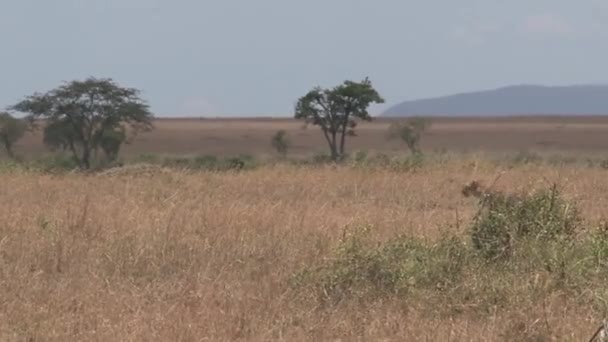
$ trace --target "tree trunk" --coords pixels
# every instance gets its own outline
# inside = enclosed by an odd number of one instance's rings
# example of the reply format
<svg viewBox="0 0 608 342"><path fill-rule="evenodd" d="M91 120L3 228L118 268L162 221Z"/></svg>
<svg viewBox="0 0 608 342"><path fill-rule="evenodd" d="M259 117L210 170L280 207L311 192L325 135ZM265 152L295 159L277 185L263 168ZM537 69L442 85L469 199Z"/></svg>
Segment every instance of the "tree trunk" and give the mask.
<svg viewBox="0 0 608 342"><path fill-rule="evenodd" d="M330 146L331 152L331 158L334 162L339 160L340 155L339 155L337 143L336 138L336 132L331 132L331 142Z"/></svg>
<svg viewBox="0 0 608 342"><path fill-rule="evenodd" d="M86 170L90 169L91 148L89 143L83 140L82 144L82 148L83 148L82 152L82 156L80 162L80 166Z"/></svg>
<svg viewBox="0 0 608 342"><path fill-rule="evenodd" d="M331 132L333 138L330 138L330 136L327 128L323 126L322 129L325 138L327 142L330 149L330 152L332 161L336 161L337 159L337 152L336 145L335 132Z"/></svg>
<svg viewBox="0 0 608 342"><path fill-rule="evenodd" d="M345 143L346 133L348 121L348 117L347 115L344 122L343 122L341 134L340 149L340 156L343 157L344 157L344 153Z"/></svg>
<svg viewBox="0 0 608 342"><path fill-rule="evenodd" d="M69 139L68 146L69 148L72 153L73 158L78 164L78 166L82 168L82 163L77 151L73 140L71 139ZM63 150L65 151L66 147L64 146Z"/></svg>
<svg viewBox="0 0 608 342"><path fill-rule="evenodd" d="M82 162L84 169L88 170L89 168L90 170L90 148L87 146L86 145L83 149Z"/></svg>

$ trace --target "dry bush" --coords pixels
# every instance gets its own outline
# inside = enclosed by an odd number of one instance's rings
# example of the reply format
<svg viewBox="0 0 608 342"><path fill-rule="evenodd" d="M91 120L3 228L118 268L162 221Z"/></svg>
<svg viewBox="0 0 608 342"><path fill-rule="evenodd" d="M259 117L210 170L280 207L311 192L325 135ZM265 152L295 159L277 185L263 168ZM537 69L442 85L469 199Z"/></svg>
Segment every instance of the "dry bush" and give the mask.
<svg viewBox="0 0 608 342"><path fill-rule="evenodd" d="M0 175L0 341L99 341L151 340L182 341L221 340L284 341L337 340L582 340L592 332L603 309L592 297L608 298L607 291L598 283L572 283L593 292L576 298L567 288L557 291L551 273L539 272L520 277L504 277L499 269L485 274L465 269L459 281L469 292L454 288L446 295L420 286L418 296L366 298L347 297L333 305L322 305L312 292L292 285L295 276L305 267L319 265L334 257L346 230L372 224L368 244L386 243L400 235L418 238L429 244L440 240L448 228L450 235L466 236L466 229L476 210L475 202L461 197L461 186L472 179L491 180L502 168L482 161L464 160L403 173L389 170L340 167L298 167L278 166L243 172L224 173L139 169L93 175L49 175L33 172L5 172ZM601 203L608 188L603 170L528 166L508 171L496 188L541 187L547 178L565 185L565 197L577 197L590 226L600 221L608 209ZM600 263L607 250L601 240L593 240Z"/></svg>

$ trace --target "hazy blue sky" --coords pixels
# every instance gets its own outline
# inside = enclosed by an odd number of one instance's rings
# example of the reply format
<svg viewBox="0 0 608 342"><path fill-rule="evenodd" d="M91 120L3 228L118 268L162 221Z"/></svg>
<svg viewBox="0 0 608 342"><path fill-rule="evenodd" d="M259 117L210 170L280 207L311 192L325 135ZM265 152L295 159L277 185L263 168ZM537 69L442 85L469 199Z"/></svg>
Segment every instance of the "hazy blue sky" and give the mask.
<svg viewBox="0 0 608 342"><path fill-rule="evenodd" d="M555 85L578 83L608 83L608 0L254 0L0 0L0 109L36 91L46 91L64 81L92 76L113 78L124 85L140 88L157 115L291 115L295 101L314 85L332 86L346 79L358 80L368 76L387 100L387 105L373 108L377 111L404 100L523 83Z"/></svg>

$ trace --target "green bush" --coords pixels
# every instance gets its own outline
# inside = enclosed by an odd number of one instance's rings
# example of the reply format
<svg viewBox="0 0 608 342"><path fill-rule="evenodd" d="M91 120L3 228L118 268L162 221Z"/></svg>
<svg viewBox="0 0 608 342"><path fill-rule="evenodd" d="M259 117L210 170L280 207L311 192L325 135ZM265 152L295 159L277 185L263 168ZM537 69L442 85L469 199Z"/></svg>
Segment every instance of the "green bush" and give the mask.
<svg viewBox="0 0 608 342"><path fill-rule="evenodd" d="M556 186L536 192L530 195L515 195L492 191L481 191L476 183L473 183L462 191L465 196L473 195L479 199L480 210L474 219L470 230L474 247L489 259L497 259L511 255L518 240L529 238L546 241L572 235L577 229L582 221L578 210L576 206L564 200Z"/></svg>
<svg viewBox="0 0 608 342"><path fill-rule="evenodd" d="M516 240L514 253L502 263L490 263L476 247L466 243L463 239L449 233L433 242L413 237L399 236L382 243L373 242L370 226L364 226L343 237L329 256L297 273L292 279L292 285L299 295L317 301L320 307L352 302L399 301L413 305L423 314L457 316L464 313L482 318L501 310L510 310L518 307L522 303L532 303L566 295L575 297L579 303L588 304L597 315L605 316L608 311L608 293L605 284L608 280L608 225L590 232L575 239L567 235L556 236L550 239L521 238Z"/></svg>
<svg viewBox="0 0 608 342"><path fill-rule="evenodd" d="M373 245L367 237L371 227L362 227L342 239L335 252L335 257L328 263L316 268L308 269L297 275L298 284L312 283L320 300L324 302L336 303L346 298L359 297L380 297L390 295L405 295L412 289L428 288L442 290L454 285L463 274L467 253L466 247L459 238L445 238L432 245L427 245L416 239L405 237L399 237L380 245Z"/></svg>

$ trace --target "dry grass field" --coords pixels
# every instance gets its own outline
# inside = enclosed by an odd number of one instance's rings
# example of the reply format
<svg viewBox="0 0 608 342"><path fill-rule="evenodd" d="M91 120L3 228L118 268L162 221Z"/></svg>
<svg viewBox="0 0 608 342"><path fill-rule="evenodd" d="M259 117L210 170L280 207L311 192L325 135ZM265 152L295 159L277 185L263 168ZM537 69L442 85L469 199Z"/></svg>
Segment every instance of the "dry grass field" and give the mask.
<svg viewBox="0 0 608 342"><path fill-rule="evenodd" d="M457 118L453 119L443 118L433 119L432 127L423 141L423 148L429 151L445 149L455 152L487 151L492 152L516 152L523 150L552 153L589 154L601 154L608 149L608 117L532 117L528 118ZM294 156L309 155L326 151L327 148L318 127L310 127L304 130L302 122L290 119L158 119L152 132L141 135L132 145L126 146L123 150L123 156L128 157L143 154L196 155L224 155L247 154L258 156L268 156L274 153L270 144L271 137L278 130L285 129L293 145L289 152ZM361 123L357 131L358 136L349 140L348 144L350 151L359 150L379 151L388 153L403 151L404 147L397 141L389 142L386 137L387 128L395 119L380 118L374 121ZM42 153L46 150L41 142L41 138L38 134L28 136L21 141L16 148L17 152L26 156Z"/></svg>
<svg viewBox="0 0 608 342"><path fill-rule="evenodd" d="M133 166L90 174L68 173L51 174L10 168L0 172L0 341L586 341L608 312L608 245L597 239L586 242L607 216L608 177L605 169L580 165L503 165L465 156L411 170L395 170L379 167L270 165L247 171L206 172ZM487 264L471 253L469 226L478 206L475 200L461 196L462 186L474 179L508 192L532 191L556 182L563 188L564 197L580 206L585 229L575 238L582 243L559 249L539 248L507 265ZM608 146L608 118L560 119L438 120L424 144L427 149L510 151L537 149L565 153L602 153ZM293 153L304 154L324 150L318 129L299 130L300 124L289 120L189 120L158 120L156 129L127 148L126 154L154 153L175 154L271 154L268 139L278 129L287 129L296 145ZM304 270L340 261L340 250L350 234L364 226L370 229L365 243L373 247L399 237L413 238L428 247L428 265L413 256L410 263L423 266L406 278L407 292L394 293L358 288L333 303L316 281L302 276ZM384 151L401 149L383 140L388 119L361 125L360 136L351 141L351 148ZM37 138L30 136L17 147L21 153L43 152ZM367 262L366 246L347 262ZM332 281L346 277L339 269L329 275ZM465 267L453 270L452 258L462 260ZM459 241L442 247L452 237Z"/></svg>
<svg viewBox="0 0 608 342"><path fill-rule="evenodd" d="M373 227L371 240L381 242L402 234L432 243L448 233L466 239L466 227L476 209L475 203L461 195L462 184L474 179L491 184L503 172L495 188L514 191L542 187L553 180L562 184L567 198L579 201L589 227L608 215L605 202L608 186L605 170L567 167L524 166L508 170L478 160L462 160L409 172L347 167L315 167L273 166L245 172L205 173L139 168L135 167L92 175L49 175L26 172L3 172L0 177L0 341L351 341L583 341L591 335L603 313L592 299L605 297L606 285L600 283L578 292L554 285L550 272L539 268L523 276L489 275L472 271L463 282L473 297L462 299L464 289L453 288L449 294L434 290L375 298L353 296L335 304L323 303L311 293L309 285L293 286L293 278L302 268L331 260L342 236L351 229L368 225ZM506 296L501 300L489 300L495 296Z"/></svg>

